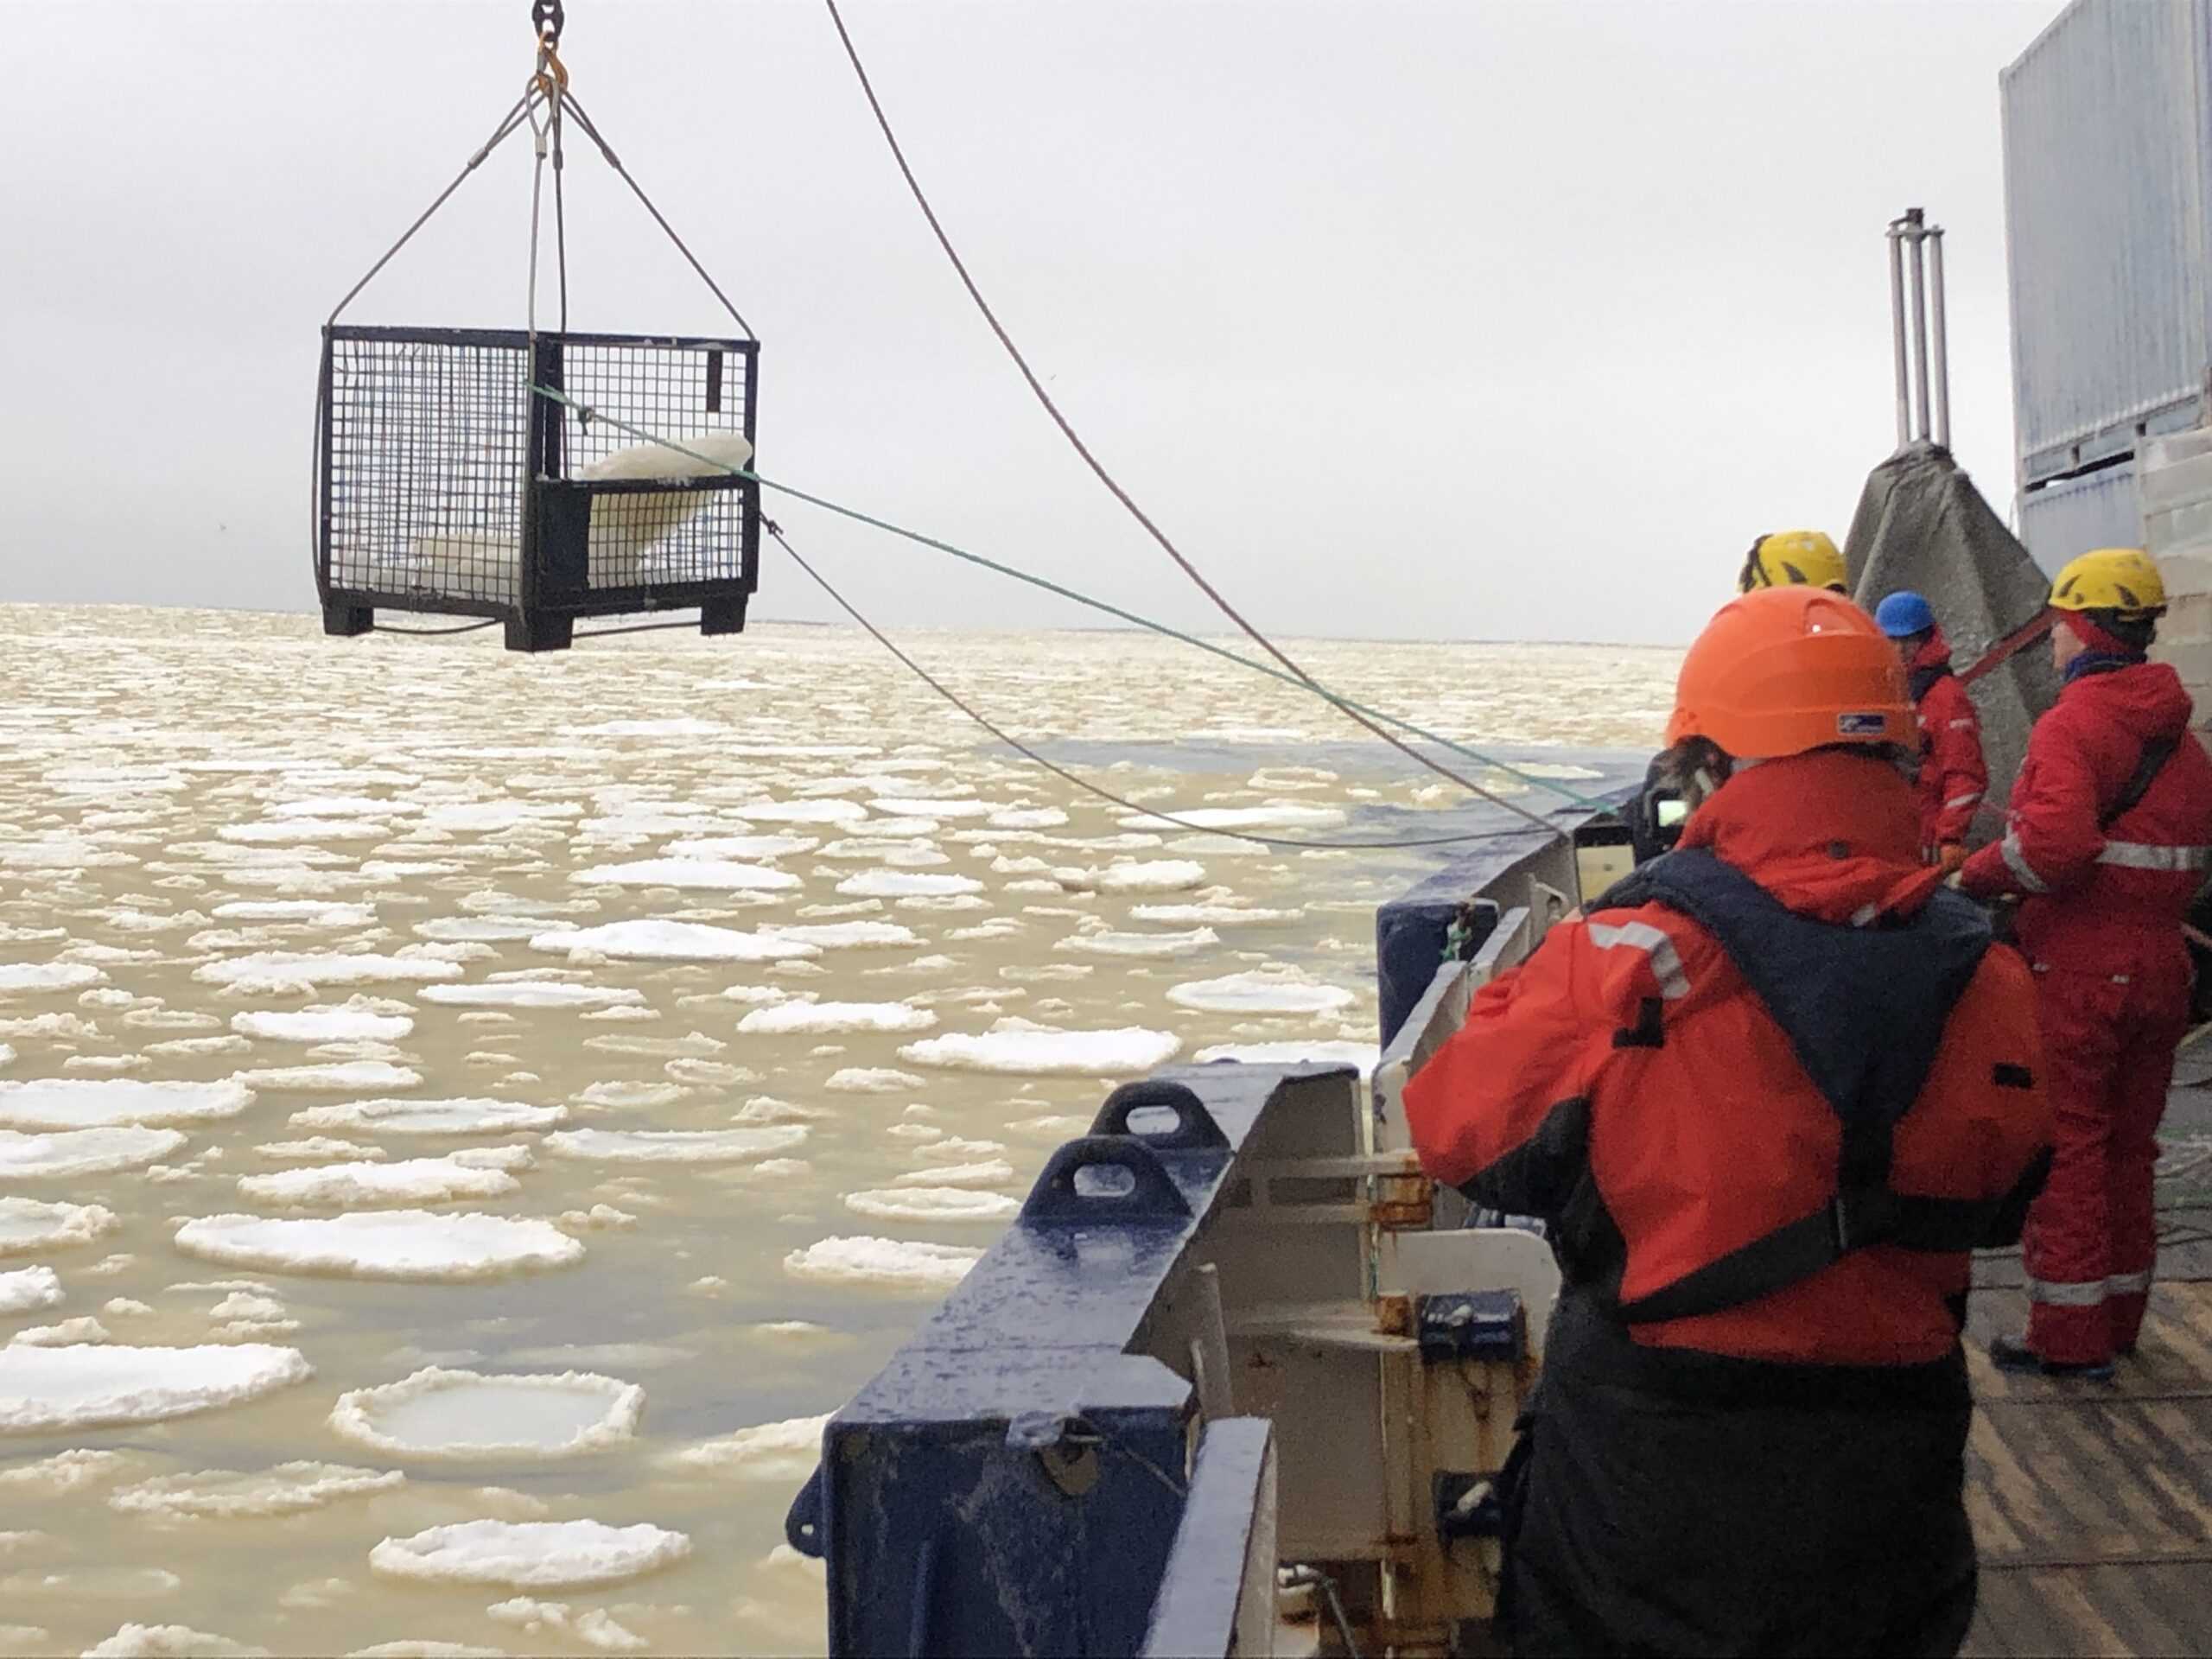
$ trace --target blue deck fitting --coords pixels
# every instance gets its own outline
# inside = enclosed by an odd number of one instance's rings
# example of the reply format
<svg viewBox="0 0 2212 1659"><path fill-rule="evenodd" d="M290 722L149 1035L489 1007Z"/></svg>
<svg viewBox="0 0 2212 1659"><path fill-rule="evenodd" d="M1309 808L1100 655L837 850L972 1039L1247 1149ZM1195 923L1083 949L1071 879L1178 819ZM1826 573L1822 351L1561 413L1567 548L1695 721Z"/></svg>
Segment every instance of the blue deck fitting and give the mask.
<svg viewBox="0 0 2212 1659"><path fill-rule="evenodd" d="M1228 1066L1179 1068L1110 1096L1094 1133L1060 1148L1040 1176L1018 1219L901 1351L825 1427L822 1465L793 1507L786 1531L795 1548L825 1558L832 1655L1138 1653L1186 1503L1186 1469L1198 1408L1190 1382L1143 1349L1190 1262L1189 1247L1221 1208L1234 1156L1284 1082L1343 1068ZM1154 1134L1123 1133L1131 1116L1166 1118Z"/></svg>

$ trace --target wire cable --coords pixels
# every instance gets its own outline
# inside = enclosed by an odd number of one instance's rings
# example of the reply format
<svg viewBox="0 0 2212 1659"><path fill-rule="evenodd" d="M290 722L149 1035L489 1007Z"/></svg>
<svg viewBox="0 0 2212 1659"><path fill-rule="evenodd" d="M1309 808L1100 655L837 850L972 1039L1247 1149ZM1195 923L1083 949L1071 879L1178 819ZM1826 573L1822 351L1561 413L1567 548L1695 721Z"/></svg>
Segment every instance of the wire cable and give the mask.
<svg viewBox="0 0 2212 1659"><path fill-rule="evenodd" d="M538 96L534 80L481 147L470 157L458 175L346 294L327 319L327 324L334 324L340 314L427 223L500 143L527 120L531 105Z"/></svg>
<svg viewBox="0 0 2212 1659"><path fill-rule="evenodd" d="M690 629L698 626L698 619L692 618L620 626L574 633L573 639L578 640L625 634L677 629Z"/></svg>
<svg viewBox="0 0 2212 1659"><path fill-rule="evenodd" d="M834 0L823 0L846 54L892 155L938 242L982 316L1014 364L1036 399L1096 479L1224 616L1298 679L1318 690L1318 683L1229 601L1181 551L1092 452L1053 400L982 293L943 226L906 156ZM1331 699L1346 716L1421 766L1478 796L1515 810L1520 810L1415 748L1348 703Z"/></svg>
<svg viewBox="0 0 2212 1659"><path fill-rule="evenodd" d="M1127 810L1196 833L1221 836L1274 848L1343 850L1398 850L1457 844L1528 834L1518 829L1384 841L1344 841L1277 837L1202 823L1114 793L1056 762L1007 733L955 692L887 636L807 559L799 554L772 521L764 521L765 531L840 609L942 698L1000 742L1069 784Z"/></svg>
<svg viewBox="0 0 2212 1659"><path fill-rule="evenodd" d="M500 619L493 618L457 626L425 628L393 626L381 623L372 623L371 632L428 637L467 633L498 626Z"/></svg>
<svg viewBox="0 0 2212 1659"><path fill-rule="evenodd" d="M658 443L700 463L702 467L753 481L768 489L999 574L1309 692L1329 702L1391 723L1419 738L1594 811L1616 811L1619 803L1584 795L1559 781L1532 773L1417 724L1345 697L1309 678L1301 679L1214 642L940 539L687 448L680 441L625 422L582 403L557 388L535 385L533 392L645 442ZM1544 817L1484 790L1474 792L1555 834L1560 827Z"/></svg>
<svg viewBox="0 0 2212 1659"><path fill-rule="evenodd" d="M562 97L563 103L597 147L609 167L620 176L748 338L757 338L752 327L616 156L575 98L564 89Z"/></svg>

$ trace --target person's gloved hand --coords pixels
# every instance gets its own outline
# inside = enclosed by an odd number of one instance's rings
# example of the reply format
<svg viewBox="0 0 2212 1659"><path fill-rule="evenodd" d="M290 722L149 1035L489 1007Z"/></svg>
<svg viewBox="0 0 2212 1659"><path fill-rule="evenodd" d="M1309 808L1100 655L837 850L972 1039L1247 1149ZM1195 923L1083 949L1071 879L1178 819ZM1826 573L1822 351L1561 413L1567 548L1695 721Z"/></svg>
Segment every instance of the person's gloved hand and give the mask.
<svg viewBox="0 0 2212 1659"><path fill-rule="evenodd" d="M1937 851L1936 863L1947 876L1954 876L1964 864L1967 856L1966 849L1961 842L1948 842L1941 845Z"/></svg>

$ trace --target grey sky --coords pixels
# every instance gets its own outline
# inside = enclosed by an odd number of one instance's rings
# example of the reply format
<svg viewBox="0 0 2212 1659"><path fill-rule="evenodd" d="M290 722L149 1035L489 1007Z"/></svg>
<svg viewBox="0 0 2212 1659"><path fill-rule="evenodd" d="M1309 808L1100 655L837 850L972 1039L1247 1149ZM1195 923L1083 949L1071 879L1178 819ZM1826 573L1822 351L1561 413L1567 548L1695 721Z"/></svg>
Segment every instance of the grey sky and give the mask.
<svg viewBox="0 0 2212 1659"><path fill-rule="evenodd" d="M1284 633L1682 640L1718 602L1751 532L1808 523L1841 533L1865 473L1893 442L1884 222L1922 202L1948 226L1958 454L2009 516L2011 422L1996 73L2057 10L2057 2L1625 4L849 0L844 10L912 158L979 279L1092 444L1226 591ZM0 15L11 72L0 128L0 598L308 608L308 430L319 326L334 302L477 145L529 72L528 1L4 0ZM584 104L762 336L761 469L1183 624L1211 613L1065 451L960 293L882 149L818 0L569 0L565 54ZM523 315L529 150L511 143L348 314L355 321L518 326ZM569 170L575 323L618 331L714 329L714 302L588 149ZM1087 620L1053 601L795 505L779 518L887 624L1027 626ZM764 552L762 613L824 614L773 549Z"/></svg>

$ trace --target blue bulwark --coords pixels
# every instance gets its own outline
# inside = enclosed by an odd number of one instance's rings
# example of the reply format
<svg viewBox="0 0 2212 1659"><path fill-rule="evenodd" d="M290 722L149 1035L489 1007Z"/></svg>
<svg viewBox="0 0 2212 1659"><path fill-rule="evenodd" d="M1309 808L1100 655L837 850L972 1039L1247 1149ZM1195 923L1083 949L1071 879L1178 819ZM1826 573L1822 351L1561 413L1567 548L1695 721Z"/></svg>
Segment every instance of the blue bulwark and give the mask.
<svg viewBox="0 0 2212 1659"><path fill-rule="evenodd" d="M1275 1619L1272 1425L1262 1418L1230 1418L1207 1424L1194 1466L1185 1511L1152 1611L1143 1659L1188 1659L1188 1656L1264 1652Z"/></svg>
<svg viewBox="0 0 2212 1659"><path fill-rule="evenodd" d="M831 1654L1137 1654L1186 1507L1189 1449L1198 1408L1191 1383L1142 1350L1146 1334L1189 1266L1187 1248L1220 1206L1232 1160L1284 1080L1336 1068L1237 1066L1181 1068L1110 1096L1094 1129L1054 1154L1014 1224L905 1347L826 1427L822 1465L794 1505L785 1529L793 1547L826 1560ZM1158 1123L1156 1135L1129 1131L1131 1103L1140 1123Z"/></svg>

